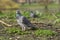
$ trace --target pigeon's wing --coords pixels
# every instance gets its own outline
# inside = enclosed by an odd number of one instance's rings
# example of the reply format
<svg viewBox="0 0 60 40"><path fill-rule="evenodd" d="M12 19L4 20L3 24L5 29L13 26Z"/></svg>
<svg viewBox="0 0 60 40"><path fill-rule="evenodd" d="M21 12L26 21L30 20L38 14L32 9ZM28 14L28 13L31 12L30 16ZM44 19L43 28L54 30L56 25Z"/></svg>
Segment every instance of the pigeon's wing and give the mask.
<svg viewBox="0 0 60 40"><path fill-rule="evenodd" d="M30 17L36 18L38 16L34 13L32 13L31 12Z"/></svg>
<svg viewBox="0 0 60 40"><path fill-rule="evenodd" d="M23 19L23 23L29 27L32 27L32 23L25 17Z"/></svg>
<svg viewBox="0 0 60 40"><path fill-rule="evenodd" d="M34 17L34 14L32 13L29 15L32 17Z"/></svg>

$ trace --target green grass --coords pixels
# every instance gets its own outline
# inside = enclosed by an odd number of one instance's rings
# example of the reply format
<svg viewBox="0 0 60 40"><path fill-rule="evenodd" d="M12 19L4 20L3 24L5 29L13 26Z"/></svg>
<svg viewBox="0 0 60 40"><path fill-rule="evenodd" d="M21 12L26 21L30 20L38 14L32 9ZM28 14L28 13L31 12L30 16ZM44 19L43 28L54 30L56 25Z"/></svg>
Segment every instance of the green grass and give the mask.
<svg viewBox="0 0 60 40"><path fill-rule="evenodd" d="M38 8L42 8L46 7L42 4L34 4L28 5L30 4L26 4L19 7L24 8L30 8L34 9ZM48 8L59 8L59 4L48 4Z"/></svg>
<svg viewBox="0 0 60 40"><path fill-rule="evenodd" d="M47 6L50 8L59 8L59 4L51 4Z"/></svg>
<svg viewBox="0 0 60 40"><path fill-rule="evenodd" d="M26 11L22 13L22 15L28 18L30 17L30 12L28 11Z"/></svg>
<svg viewBox="0 0 60 40"><path fill-rule="evenodd" d="M3 17L8 17L13 19L15 16L15 12L13 11L6 11L8 12L4 12L0 13L0 18Z"/></svg>
<svg viewBox="0 0 60 40"><path fill-rule="evenodd" d="M47 20L52 21L54 20L55 21L60 18L55 19L57 18L54 16L50 13L40 13L40 11L38 15L37 13L35 14L39 16L39 18L34 18L34 22L35 21L39 21L37 22L43 21L44 23L46 19L47 22ZM1 13L0 14L0 19L5 19L3 20L7 22L8 20L13 23L14 22L16 22L16 15L15 11L7 11L9 12ZM26 17L30 20L32 21L33 19L31 18L30 17L30 12L28 11L24 11L23 10L22 15ZM59 12L55 14L54 12L54 15L56 15L58 17L60 17L59 14L60 16L60 12ZM58 20L58 22L59 22L59 21ZM52 23L52 22L51 21L51 23Z"/></svg>
<svg viewBox="0 0 60 40"><path fill-rule="evenodd" d="M56 32L49 30L44 30L40 29L34 32L36 33L33 33L37 36L53 36L57 34Z"/></svg>
<svg viewBox="0 0 60 40"><path fill-rule="evenodd" d="M9 28L7 28L5 29L6 33L11 34L17 34L21 35L32 34L32 32L27 31L23 31L19 28L13 27ZM39 29L35 31L34 34L36 36L53 36L57 35L57 32L51 30L47 30Z"/></svg>
<svg viewBox="0 0 60 40"><path fill-rule="evenodd" d="M26 5L22 5L21 8L30 8L34 9L39 8L44 8L44 6L39 4L34 4L28 5L30 4L24 4Z"/></svg>
<svg viewBox="0 0 60 40"><path fill-rule="evenodd" d="M11 34L19 34L20 35L29 34L31 33L27 31L23 31L19 28L13 27L9 28L7 28L5 29L6 33Z"/></svg>

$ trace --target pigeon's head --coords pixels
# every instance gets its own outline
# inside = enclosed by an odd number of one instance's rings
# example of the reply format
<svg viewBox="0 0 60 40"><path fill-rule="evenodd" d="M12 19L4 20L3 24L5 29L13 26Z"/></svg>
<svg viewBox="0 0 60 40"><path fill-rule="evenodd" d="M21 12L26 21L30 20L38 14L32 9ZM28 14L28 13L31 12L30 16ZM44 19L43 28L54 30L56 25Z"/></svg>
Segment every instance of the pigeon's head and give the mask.
<svg viewBox="0 0 60 40"><path fill-rule="evenodd" d="M16 10L16 13L19 14L20 14L20 10Z"/></svg>
<svg viewBox="0 0 60 40"><path fill-rule="evenodd" d="M29 11L32 13L33 13L33 11Z"/></svg>
<svg viewBox="0 0 60 40"><path fill-rule="evenodd" d="M20 10L16 10L16 14L19 15L21 15Z"/></svg>

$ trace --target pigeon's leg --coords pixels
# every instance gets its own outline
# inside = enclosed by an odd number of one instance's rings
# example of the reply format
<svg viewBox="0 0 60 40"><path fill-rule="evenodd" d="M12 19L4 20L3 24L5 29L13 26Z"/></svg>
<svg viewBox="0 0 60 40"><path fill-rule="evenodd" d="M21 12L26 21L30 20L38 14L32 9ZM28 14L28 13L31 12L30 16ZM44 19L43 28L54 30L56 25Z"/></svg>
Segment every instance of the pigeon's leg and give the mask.
<svg viewBox="0 0 60 40"><path fill-rule="evenodd" d="M26 27L22 27L22 31L25 31L26 29Z"/></svg>
<svg viewBox="0 0 60 40"><path fill-rule="evenodd" d="M22 31L25 31L26 29L26 25L22 24L21 25Z"/></svg>

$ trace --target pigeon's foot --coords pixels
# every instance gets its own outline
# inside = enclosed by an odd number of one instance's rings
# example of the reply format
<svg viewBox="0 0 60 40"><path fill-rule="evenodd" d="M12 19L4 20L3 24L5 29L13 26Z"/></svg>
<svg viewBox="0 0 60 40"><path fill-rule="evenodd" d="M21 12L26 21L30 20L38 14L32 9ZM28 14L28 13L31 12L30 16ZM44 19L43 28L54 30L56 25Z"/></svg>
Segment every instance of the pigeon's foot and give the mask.
<svg viewBox="0 0 60 40"><path fill-rule="evenodd" d="M22 31L26 31L26 27L22 27Z"/></svg>
<svg viewBox="0 0 60 40"><path fill-rule="evenodd" d="M22 31L31 30L37 30L37 28L33 27L26 27L28 28L24 27L23 26Z"/></svg>

